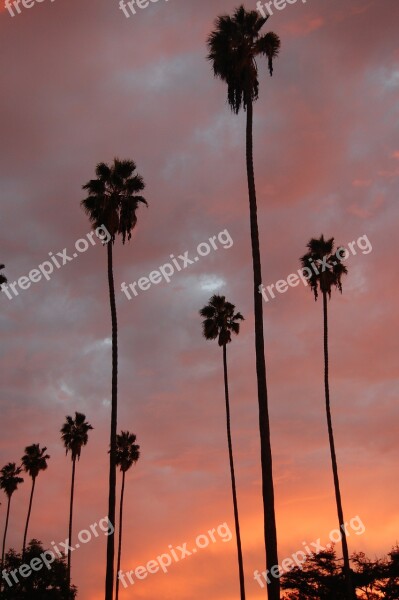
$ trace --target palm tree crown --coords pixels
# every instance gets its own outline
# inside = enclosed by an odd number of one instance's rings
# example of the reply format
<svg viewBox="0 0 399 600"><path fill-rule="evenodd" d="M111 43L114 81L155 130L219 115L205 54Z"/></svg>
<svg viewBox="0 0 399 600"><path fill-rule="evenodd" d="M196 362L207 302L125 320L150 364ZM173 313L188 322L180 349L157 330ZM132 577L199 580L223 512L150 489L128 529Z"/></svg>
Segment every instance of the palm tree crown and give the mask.
<svg viewBox="0 0 399 600"><path fill-rule="evenodd" d="M94 228L104 225L110 234L113 243L117 234L121 234L124 244L126 239L130 240L132 231L137 223L136 211L140 202L147 205L146 200L139 194L145 187L142 177L136 173L136 164L130 160L120 160L116 157L110 166L105 163L99 163L96 168L97 179L91 180L82 187L88 192L88 196L81 203Z"/></svg>
<svg viewBox="0 0 399 600"><path fill-rule="evenodd" d="M51 457L45 453L47 449L46 447L40 448L39 444L33 444L33 445L26 447L24 456L22 458L22 465L24 469L29 475L33 480L37 477L40 471L46 470L48 466L46 461Z"/></svg>
<svg viewBox="0 0 399 600"><path fill-rule="evenodd" d="M4 491L9 499L17 489L19 484L23 483L24 479L19 476L23 468L16 466L16 463L12 463L10 462L1 469L0 474L0 488Z"/></svg>
<svg viewBox="0 0 399 600"><path fill-rule="evenodd" d="M133 464L139 460L140 456L140 446L136 444L136 435L126 431L122 431L120 435L117 436L116 465L120 467L120 472L125 472L129 470Z"/></svg>
<svg viewBox="0 0 399 600"><path fill-rule="evenodd" d="M4 274L3 274L0 272L0 286L7 283L7 279ZM5 266L4 264L0 264L0 271L2 270L6 267Z"/></svg>
<svg viewBox="0 0 399 600"><path fill-rule="evenodd" d="M75 411L75 420L70 416L66 416L66 421L61 429L61 437L64 443L67 455L70 451L72 460L75 460L80 458L82 447L88 443L88 431L94 429L90 424L86 422L86 415Z"/></svg>
<svg viewBox="0 0 399 600"><path fill-rule="evenodd" d="M220 16L215 20L215 31L211 33L207 41L209 53L207 59L213 63L214 75L227 83L228 89L228 102L234 112L238 113L241 107L246 108L249 101L257 100L259 91L258 70L256 59L259 55L267 57L270 76L273 72L273 61L278 55L280 47L280 39L275 33L271 32L261 35L260 31L267 19L260 16L257 11L247 11L241 6L234 11L233 16L226 15Z"/></svg>
<svg viewBox="0 0 399 600"><path fill-rule="evenodd" d="M313 238L307 243L308 253L301 258L302 267L310 269L311 273L309 277L309 285L317 301L319 288L322 293L326 293L330 298L333 285L342 293L342 276L348 273L347 267L343 264L340 252L344 248L338 248L334 253L334 237L326 240L322 234L319 239Z"/></svg>
<svg viewBox="0 0 399 600"><path fill-rule="evenodd" d="M204 317L203 325L203 335L208 340L214 340L218 338L219 347L231 342L231 331L238 336L240 329L240 321L245 320L240 312L235 313L235 306L227 301L224 296L214 295L210 299L208 304L199 311L200 316Z"/></svg>

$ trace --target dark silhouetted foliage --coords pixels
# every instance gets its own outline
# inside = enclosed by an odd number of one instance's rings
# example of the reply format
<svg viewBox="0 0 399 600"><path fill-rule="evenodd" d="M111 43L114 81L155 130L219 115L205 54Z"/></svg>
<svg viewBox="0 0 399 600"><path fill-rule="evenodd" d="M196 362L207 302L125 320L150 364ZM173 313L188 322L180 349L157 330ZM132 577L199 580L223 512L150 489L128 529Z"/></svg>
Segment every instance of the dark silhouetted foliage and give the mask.
<svg viewBox="0 0 399 600"><path fill-rule="evenodd" d="M334 547L309 558L303 565L302 569L295 567L289 572L284 574L281 579L282 588L285 592L282 600L346 600L346 589L342 566L342 559L338 559ZM399 600L399 549L397 545L385 558L372 561L366 557L364 553L356 553L352 555L351 560L353 567L351 574L352 583L356 590L356 599L361 600Z"/></svg>
<svg viewBox="0 0 399 600"><path fill-rule="evenodd" d="M2 600L65 600L68 598L67 589L67 567L65 559L56 557L50 565L49 570L42 560L40 556L45 550L39 540L32 539L25 550L24 558L13 550L10 550L6 555L4 564L4 568L7 572L9 581L12 586L3 578L3 587ZM20 583L16 583L10 573L12 571L19 568L23 565L30 565L33 559L37 559L34 563L35 569L39 569L39 564L43 564L40 570L25 569L24 573L29 576L24 577L18 573L15 574ZM75 600L77 593L77 587L71 586L69 600Z"/></svg>

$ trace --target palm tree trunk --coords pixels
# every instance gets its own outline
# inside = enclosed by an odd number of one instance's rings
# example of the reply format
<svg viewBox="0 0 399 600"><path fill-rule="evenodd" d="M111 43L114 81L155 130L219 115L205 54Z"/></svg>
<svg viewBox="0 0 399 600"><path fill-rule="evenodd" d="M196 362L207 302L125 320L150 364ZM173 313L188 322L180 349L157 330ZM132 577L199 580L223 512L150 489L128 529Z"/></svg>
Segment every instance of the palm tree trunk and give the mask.
<svg viewBox="0 0 399 600"><path fill-rule="evenodd" d="M120 501L119 524L119 530L118 553L117 563L116 578L116 585L115 600L119 600L119 580L118 575L120 570L121 560L122 540L123 518L123 504L124 500L125 478L126 473L124 470L122 476L121 496Z"/></svg>
<svg viewBox="0 0 399 600"><path fill-rule="evenodd" d="M75 480L76 462L76 457L73 457L72 462L72 477L71 481L70 502L69 522L68 541L67 569L67 599L69 600L70 596L71 570L71 552L70 547L72 543L72 525L73 515L74 493Z"/></svg>
<svg viewBox="0 0 399 600"><path fill-rule="evenodd" d="M223 344L223 351L224 383L225 391L226 411L227 431L228 445L230 466L234 513L236 535L239 572L240 590L240 596L241 600L245 600L245 584L242 552L240 531L238 505L237 498L234 465L231 432L230 414L229 395L228 381L227 360L227 353L226 344Z"/></svg>
<svg viewBox="0 0 399 600"><path fill-rule="evenodd" d="M29 506L27 518L25 528L24 534L23 543L22 557L24 557L26 546L27 535L28 529L31 513L33 498L35 486L36 479L34 476L32 479L32 486L31 490Z"/></svg>
<svg viewBox="0 0 399 600"><path fill-rule="evenodd" d="M105 600L113 600L114 580L114 541L116 498L116 447L117 425L117 386L118 364L117 329L117 319L114 284L113 269L112 241L109 241L107 249L108 253L108 275L109 291L112 326L112 395L111 418L110 447L109 493L108 517L109 521L109 525L112 525L113 531L107 538L107 562L106 569Z"/></svg>
<svg viewBox="0 0 399 600"><path fill-rule="evenodd" d="M253 106L251 98L247 106L246 153L249 198L251 235L254 281L255 342L258 395L261 454L262 486L264 513L264 533L266 556L266 565L269 573L273 566L278 565L277 533L276 528L275 508L269 416L264 345L263 316L263 302L259 287L262 283L261 264L260 256L256 193L253 160L253 142L252 138L253 122ZM280 580L272 576L268 585L268 600L280 600Z"/></svg>
<svg viewBox="0 0 399 600"><path fill-rule="evenodd" d="M7 534L9 519L10 512L11 496L8 496L8 501L6 518L2 547L2 553L0 571L0 592L1 594L2 587L2 583L3 579L1 576L3 569L5 553L5 547Z"/></svg>
<svg viewBox="0 0 399 600"><path fill-rule="evenodd" d="M328 430L330 448L334 483L336 501L338 517L342 539L342 545L344 565L344 570L346 586L346 596L348 600L352 600L356 599L356 593L352 585L348 547L345 529L342 503L339 483L338 470L333 432L330 402L329 383L329 367L328 344L328 318L327 309L328 305L327 296L327 292L323 292L323 306L324 328L324 369L325 391L326 407Z"/></svg>

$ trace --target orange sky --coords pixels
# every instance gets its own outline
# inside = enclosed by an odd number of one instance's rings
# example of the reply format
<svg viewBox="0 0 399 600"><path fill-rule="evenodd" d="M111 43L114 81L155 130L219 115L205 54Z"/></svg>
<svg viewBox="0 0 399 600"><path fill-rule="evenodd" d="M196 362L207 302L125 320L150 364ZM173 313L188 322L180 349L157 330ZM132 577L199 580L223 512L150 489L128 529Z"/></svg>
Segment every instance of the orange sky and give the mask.
<svg viewBox="0 0 399 600"><path fill-rule="evenodd" d="M202 340L198 311L213 293L223 293L246 316L240 335L229 348L233 434L248 600L266 597L252 576L264 566L251 285L252 281L245 171L245 115L234 116L227 107L225 85L213 79L204 44L216 14L233 11L235 1L177 0L156 3L127 20L114 0L46 1L12 19L0 5L1 117L2 142L0 168L2 196L0 259L11 282L28 273L52 253L68 249L91 229L80 207L81 185L93 176L95 163L118 156L134 158L145 181L149 209L140 209L138 227L130 244L115 246L115 274L120 335L120 428L135 431L143 456L127 478L123 571L130 570L181 544L225 522L234 531L226 439L221 355L217 345ZM345 518L360 517L366 528L365 534L348 536L350 551L363 550L371 557L387 553L398 539L398 372L396 252L392 242L397 238L399 154L398 126L399 54L396 26L399 8L396 0L308 0L276 13L266 25L282 37L282 49L271 80L261 64L260 98L255 107L254 140L264 284L272 284L297 270L308 239L323 233L345 246L367 234L373 251L350 257L342 296L334 293L330 306L331 395ZM66 414L83 411L94 428L77 468L74 532L88 528L107 514L107 450L110 409L110 326L104 249L97 245L55 273L50 282L39 282L12 300L0 295L1 464L19 460L26 445L40 442L51 455L48 471L38 479L29 534L48 546L67 537L70 467L58 435ZM281 559L302 548L304 541L327 540L336 518L323 397L322 306L302 284L264 305L277 518ZM221 541L170 567L169 574L155 573L120 594L121 600L233 600L239 596L234 539L226 544ZM234 241L232 248L219 250L129 302L120 291L120 283L136 281L169 260L170 254L195 253L196 246L226 228ZM83 600L103 598L106 539L103 535L72 553L73 579ZM8 545L20 549L30 486L26 481L13 499ZM5 498L1 498L0 531L5 521Z"/></svg>

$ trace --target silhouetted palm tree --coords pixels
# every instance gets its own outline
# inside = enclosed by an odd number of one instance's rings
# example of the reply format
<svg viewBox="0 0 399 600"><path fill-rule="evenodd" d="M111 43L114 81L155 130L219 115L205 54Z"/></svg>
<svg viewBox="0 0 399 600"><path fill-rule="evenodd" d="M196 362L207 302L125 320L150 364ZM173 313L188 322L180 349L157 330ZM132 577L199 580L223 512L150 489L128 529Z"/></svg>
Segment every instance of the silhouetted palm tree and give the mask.
<svg viewBox="0 0 399 600"><path fill-rule="evenodd" d="M61 438L64 444L66 450L66 454L71 453L72 467L72 474L70 498L69 526L68 543L70 547L72 543L72 525L73 515L74 493L75 482L76 460L80 459L82 447L87 445L88 441L88 432L94 428L86 421L86 415L75 411L75 420L70 416L66 416L66 421L60 430L61 434ZM67 573L68 590L70 588L71 574L71 551L68 546Z"/></svg>
<svg viewBox="0 0 399 600"><path fill-rule="evenodd" d="M308 251L301 259L301 263L304 268L310 269L309 285L317 301L319 289L323 298L324 340L324 365L325 397L329 440L338 517L342 537L342 544L348 600L352 600L356 597L351 584L351 576L348 547L345 529L343 512L340 489L331 414L329 384L328 330L328 304L327 297L331 298L332 287L337 288L342 294L342 276L347 274L347 267L342 263L341 248L334 249L334 237L326 241L323 235L318 239L312 238L307 245Z"/></svg>
<svg viewBox="0 0 399 600"><path fill-rule="evenodd" d="M200 316L204 318L203 324L203 335L208 340L213 340L218 339L218 344L223 348L223 362L225 395L228 445L232 490L235 523L239 572L240 592L241 600L245 600L245 586L243 562L237 497L231 433L230 412L227 361L227 344L231 342L231 333L239 334L240 328L240 323L244 318L239 312L235 313L235 306L227 301L224 296L214 295L210 299L208 304L199 311Z"/></svg>
<svg viewBox="0 0 399 600"><path fill-rule="evenodd" d="M119 524L119 538L116 577L116 588L115 599L118 600L119 596L119 580L118 575L120 570L121 560L122 541L123 521L123 508L126 472L137 462L140 457L140 446L136 444L136 435L126 431L122 431L120 435L117 435L116 463L122 473L122 479L120 503Z"/></svg>
<svg viewBox="0 0 399 600"><path fill-rule="evenodd" d="M1 469L0 474L0 487L5 493L8 500L5 527L3 537L0 573L2 573L5 553L5 548L10 512L11 500L12 496L17 489L19 484L23 483L23 478L19 477L22 470L21 467L17 467L15 463L10 462ZM0 592L2 587L2 579L0 576Z"/></svg>
<svg viewBox="0 0 399 600"><path fill-rule="evenodd" d="M50 457L49 455L44 453L48 450L45 446L41 450L39 444L34 444L25 448L25 453L22 459L22 466L32 479L32 485L30 497L28 513L24 533L22 554L23 556L25 552L28 528L31 514L32 504L35 487L36 479L39 473L47 469L47 461Z"/></svg>
<svg viewBox="0 0 399 600"><path fill-rule="evenodd" d="M96 168L97 179L91 180L82 187L88 192L88 197L81 203L90 220L93 228L105 226L112 237L107 245L108 265L108 279L112 326L112 390L110 444L109 497L108 516L109 522L115 528L116 492L116 456L117 416L117 381L118 359L117 316L115 298L113 268L113 245L117 235L121 235L123 243L131 238L133 230L137 222L136 212L140 202L146 204L146 200L139 194L145 187L142 177L136 173L136 164L129 160L120 160L116 158L111 166L104 163L98 164ZM114 531L107 537L107 561L105 591L105 600L112 600L114 587Z"/></svg>
<svg viewBox="0 0 399 600"><path fill-rule="evenodd" d="M7 283L7 279L4 274L0 272L0 286ZM0 271L4 269L5 267L5 265L4 264L0 264Z"/></svg>
<svg viewBox="0 0 399 600"><path fill-rule="evenodd" d="M227 83L228 102L234 113L238 114L242 107L247 112L246 135L246 155L254 283L255 341L261 451L262 485L264 513L264 533L267 567L270 571L273 566L278 564L277 536L276 527L272 461L264 347L263 314L262 298L260 291L262 280L257 213L257 206L253 158L253 104L257 99L259 90L257 57L267 57L270 75L273 71L273 61L278 55L280 47L280 39L275 33L271 32L261 36L261 30L267 19L260 17L256 11L246 11L242 5L234 11L233 16L219 16L215 23L215 30L208 38L209 59L212 63L214 75ZM269 600L277 600L280 596L280 586L279 579L273 577L268 587Z"/></svg>

